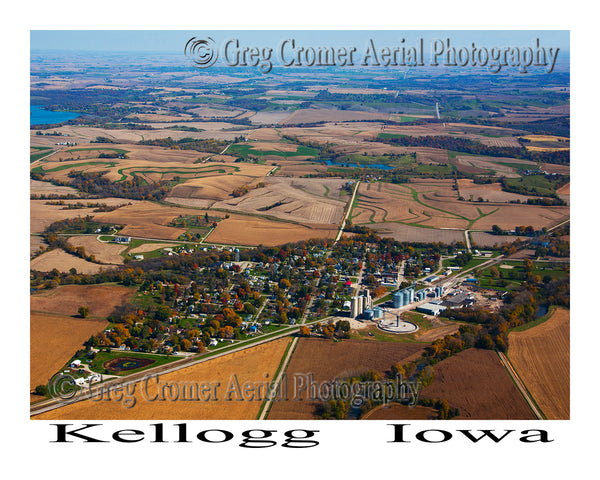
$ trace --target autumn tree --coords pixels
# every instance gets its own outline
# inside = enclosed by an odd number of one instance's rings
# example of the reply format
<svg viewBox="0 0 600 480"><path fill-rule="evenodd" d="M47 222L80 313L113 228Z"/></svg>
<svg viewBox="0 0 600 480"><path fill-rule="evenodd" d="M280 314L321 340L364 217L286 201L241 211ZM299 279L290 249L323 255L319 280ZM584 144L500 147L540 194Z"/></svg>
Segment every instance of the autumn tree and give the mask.
<svg viewBox="0 0 600 480"><path fill-rule="evenodd" d="M311 333L309 328L306 326L302 326L300 329L300 335L304 337L309 337Z"/></svg>
<svg viewBox="0 0 600 480"><path fill-rule="evenodd" d="M89 311L88 307L84 306L80 306L78 310L78 313L81 318L85 318L88 317L89 313Z"/></svg>

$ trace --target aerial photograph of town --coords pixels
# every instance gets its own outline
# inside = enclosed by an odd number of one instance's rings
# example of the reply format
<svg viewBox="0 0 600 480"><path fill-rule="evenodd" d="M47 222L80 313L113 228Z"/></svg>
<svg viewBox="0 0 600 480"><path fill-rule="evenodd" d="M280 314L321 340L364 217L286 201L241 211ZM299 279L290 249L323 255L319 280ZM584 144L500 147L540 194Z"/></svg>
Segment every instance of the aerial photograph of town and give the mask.
<svg viewBox="0 0 600 480"><path fill-rule="evenodd" d="M30 31L30 278L30 420L570 420L570 59L568 31L164 31L154 34L162 48L128 51L126 36L153 37L152 32ZM53 40L72 39L73 49L56 49Z"/></svg>

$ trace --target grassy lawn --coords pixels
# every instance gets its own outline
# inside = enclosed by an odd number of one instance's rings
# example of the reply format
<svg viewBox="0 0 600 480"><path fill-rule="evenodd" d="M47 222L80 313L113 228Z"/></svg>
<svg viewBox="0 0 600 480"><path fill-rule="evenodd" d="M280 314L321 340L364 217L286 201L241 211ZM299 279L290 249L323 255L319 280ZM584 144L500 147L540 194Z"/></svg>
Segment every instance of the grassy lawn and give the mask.
<svg viewBox="0 0 600 480"><path fill-rule="evenodd" d="M122 376L127 375L169 363L173 361L183 358L177 355L173 356L147 354L132 352L121 351L117 352L112 351L108 352L102 351L97 353L96 357L90 362L90 369L95 372L105 374L103 373L118 375ZM141 368L116 372L112 371L106 372L103 364L108 361L123 357L135 358L155 360L152 364L151 364Z"/></svg>

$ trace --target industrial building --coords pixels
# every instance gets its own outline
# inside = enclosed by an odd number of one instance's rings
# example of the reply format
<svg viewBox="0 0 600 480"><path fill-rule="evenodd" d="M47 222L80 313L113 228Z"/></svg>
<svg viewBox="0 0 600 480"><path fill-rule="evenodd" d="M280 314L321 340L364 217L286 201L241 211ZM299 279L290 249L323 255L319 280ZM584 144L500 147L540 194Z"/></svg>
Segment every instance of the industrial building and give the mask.
<svg viewBox="0 0 600 480"><path fill-rule="evenodd" d="M392 296L393 300L393 308L400 308L411 303L415 300L415 291L414 285L404 289L396 291Z"/></svg>
<svg viewBox="0 0 600 480"><path fill-rule="evenodd" d="M446 307L441 305L431 303L427 303L425 304L420 306L416 308L417 311L424 314L436 316L446 309Z"/></svg>
<svg viewBox="0 0 600 480"><path fill-rule="evenodd" d="M352 297L350 309L351 309L351 317L355 318L363 314L367 310L372 310L373 306L373 302L369 290L365 290L362 294Z"/></svg>
<svg viewBox="0 0 600 480"><path fill-rule="evenodd" d="M444 305L450 308L459 308L468 306L472 306L475 302L474 297L470 292L459 292L446 298Z"/></svg>

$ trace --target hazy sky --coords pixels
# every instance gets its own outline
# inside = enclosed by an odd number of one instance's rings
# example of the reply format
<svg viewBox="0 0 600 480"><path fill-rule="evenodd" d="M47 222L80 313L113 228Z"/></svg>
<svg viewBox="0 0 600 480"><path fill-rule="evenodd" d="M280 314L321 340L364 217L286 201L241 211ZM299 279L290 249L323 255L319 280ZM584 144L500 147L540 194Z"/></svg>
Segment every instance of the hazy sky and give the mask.
<svg viewBox="0 0 600 480"><path fill-rule="evenodd" d="M401 38L405 38L407 43L414 39L423 38L426 42L441 38L449 38L459 46L469 46L472 42L489 47L498 46L532 46L538 37L542 45L549 47L558 47L564 52L569 51L569 31L528 30L502 31L394 31L372 30L356 31L332 30L246 31L207 30L193 31L170 31L166 30L150 31L137 30L127 31L93 30L51 31L32 30L31 35L31 50L74 50L115 52L124 51L181 52L189 38L211 36L218 45L231 38L237 38L246 43L259 47L264 46L275 47L288 37L312 46L363 46L369 38L390 46L397 45Z"/></svg>

